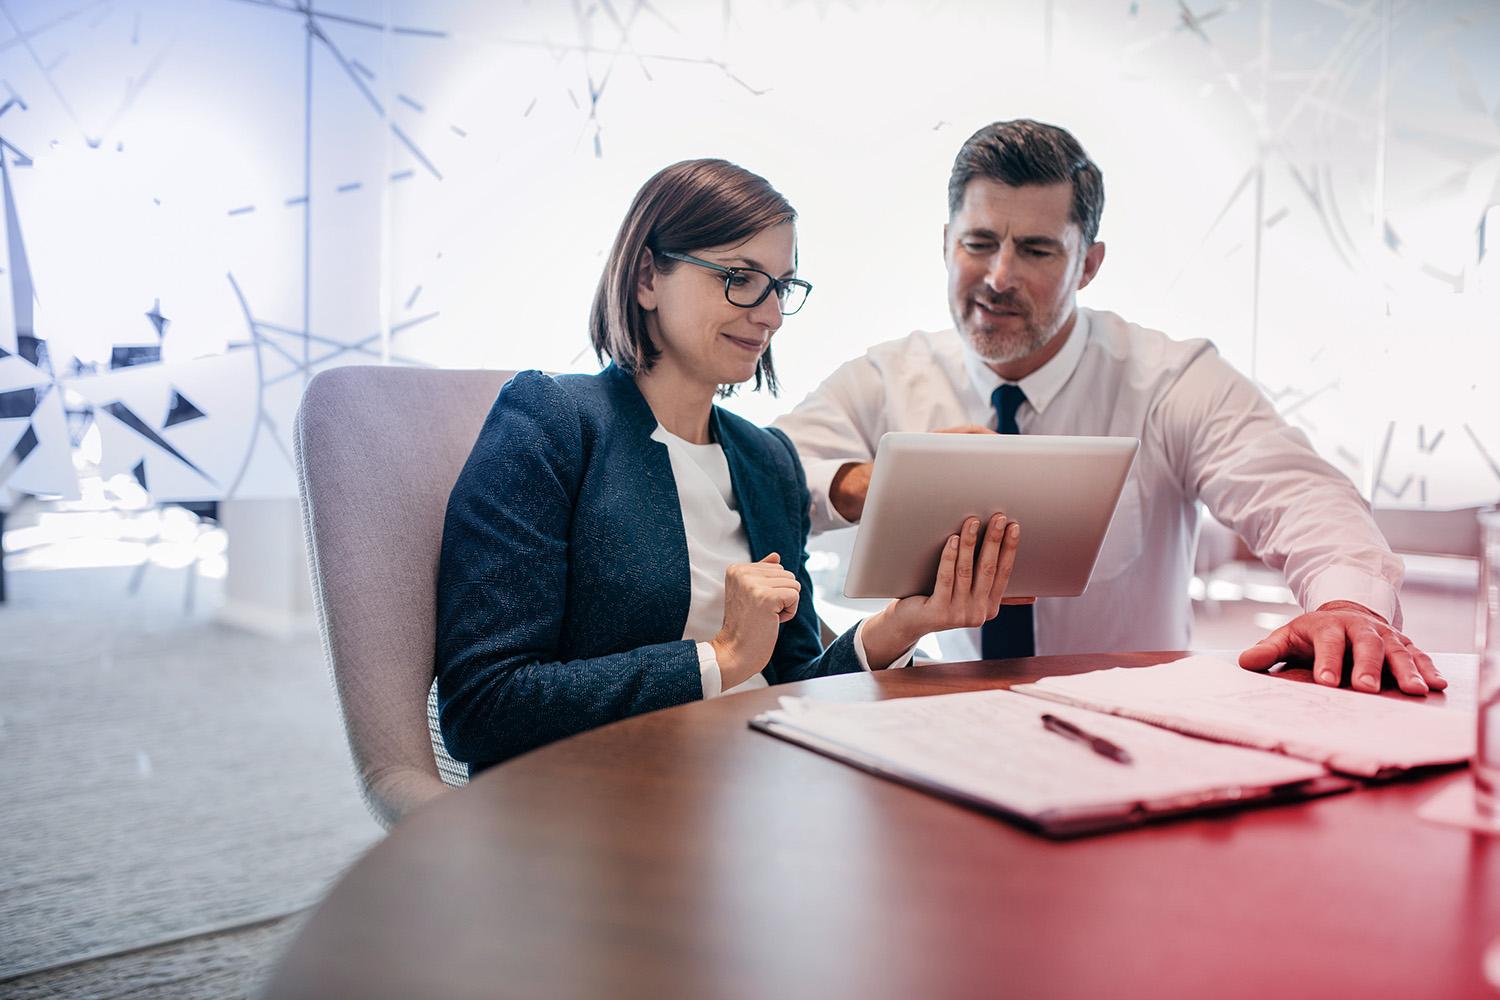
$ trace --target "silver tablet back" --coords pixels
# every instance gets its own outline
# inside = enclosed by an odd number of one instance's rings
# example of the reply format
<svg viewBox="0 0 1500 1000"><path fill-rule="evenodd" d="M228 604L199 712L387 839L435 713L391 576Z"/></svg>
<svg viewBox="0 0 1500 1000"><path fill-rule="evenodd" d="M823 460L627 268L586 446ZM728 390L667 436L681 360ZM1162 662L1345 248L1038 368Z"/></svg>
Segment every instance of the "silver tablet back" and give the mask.
<svg viewBox="0 0 1500 1000"><path fill-rule="evenodd" d="M969 515L984 523L997 510L1021 524L1021 545L1006 596L1077 596L1085 589L1140 443L1136 438L915 433L887 433L878 445L871 485L845 583L846 597L901 597L930 593L943 545Z"/></svg>

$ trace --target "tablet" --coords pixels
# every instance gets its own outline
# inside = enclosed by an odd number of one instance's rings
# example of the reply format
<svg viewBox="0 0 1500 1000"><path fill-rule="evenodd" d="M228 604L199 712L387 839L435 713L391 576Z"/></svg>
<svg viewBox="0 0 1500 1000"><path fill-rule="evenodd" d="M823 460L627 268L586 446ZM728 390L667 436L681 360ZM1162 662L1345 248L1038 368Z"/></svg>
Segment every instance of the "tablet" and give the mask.
<svg viewBox="0 0 1500 1000"><path fill-rule="evenodd" d="M1140 443L1136 438L899 432L885 434L878 445L870 487L845 583L847 598L893 598L930 594L943 545L969 515L979 518L983 529L992 513L1001 512L1021 524L1022 539L1006 596L1077 596L1086 587Z"/></svg>

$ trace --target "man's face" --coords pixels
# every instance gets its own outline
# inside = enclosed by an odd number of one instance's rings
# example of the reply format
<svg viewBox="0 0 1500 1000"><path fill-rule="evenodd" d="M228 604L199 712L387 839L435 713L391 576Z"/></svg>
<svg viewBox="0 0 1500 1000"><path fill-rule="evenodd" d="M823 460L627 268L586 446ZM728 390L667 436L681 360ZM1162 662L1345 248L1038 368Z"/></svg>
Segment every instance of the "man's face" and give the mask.
<svg viewBox="0 0 1500 1000"><path fill-rule="evenodd" d="M1073 318L1076 291L1091 280L1103 255L1103 244L1094 244L1098 252L1082 246L1082 232L1071 219L1073 191L1070 183L1014 187L986 178L969 181L961 207L945 227L945 256L949 281L949 304L955 324L981 359L994 365L1014 362L1042 350Z"/></svg>

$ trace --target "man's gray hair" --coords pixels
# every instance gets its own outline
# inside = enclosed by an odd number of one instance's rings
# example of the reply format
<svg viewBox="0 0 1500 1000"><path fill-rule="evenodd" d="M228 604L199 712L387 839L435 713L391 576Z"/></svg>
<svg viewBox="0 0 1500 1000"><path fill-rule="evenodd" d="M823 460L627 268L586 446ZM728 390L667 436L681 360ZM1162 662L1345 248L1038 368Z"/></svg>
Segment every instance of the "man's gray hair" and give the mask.
<svg viewBox="0 0 1500 1000"><path fill-rule="evenodd" d="M1085 248L1096 241L1104 203L1102 173L1071 134L1062 128L1027 119L991 123L973 134L958 151L950 176L948 194L950 219L962 206L968 183L976 177L983 177L1014 187L1069 182L1073 190L1072 218L1083 234Z"/></svg>

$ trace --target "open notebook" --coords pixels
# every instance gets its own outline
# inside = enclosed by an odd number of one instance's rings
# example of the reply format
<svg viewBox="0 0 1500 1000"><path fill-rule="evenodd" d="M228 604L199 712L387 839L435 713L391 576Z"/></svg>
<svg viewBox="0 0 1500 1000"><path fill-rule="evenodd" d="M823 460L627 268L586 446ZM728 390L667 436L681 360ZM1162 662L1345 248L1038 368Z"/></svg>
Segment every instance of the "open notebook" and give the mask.
<svg viewBox="0 0 1500 1000"><path fill-rule="evenodd" d="M1309 797L1350 787L1350 780L1331 775L1325 762L1348 774L1381 774L1408 767L1461 761L1472 753L1474 725L1465 713L1320 687L1245 671L1225 661L1198 657L1154 667L1118 669L1050 679L1012 689L838 704L783 697L781 709L756 716L751 726L874 773L1002 816L1052 836L1068 836L1116 828L1180 813ZM1132 763L1121 764L1043 726L1042 715L1049 713L1128 750Z"/></svg>
<svg viewBox="0 0 1500 1000"><path fill-rule="evenodd" d="M1077 675L1053 677L1012 688L1015 692L1134 719L1202 738L1270 751L1323 764L1333 772L1364 777L1383 777L1415 767L1456 763L1472 757L1476 744L1474 713L1447 708L1441 695L1425 699L1380 697L1253 672L1214 657L1196 656L1146 668L1116 668Z"/></svg>

